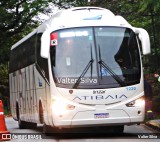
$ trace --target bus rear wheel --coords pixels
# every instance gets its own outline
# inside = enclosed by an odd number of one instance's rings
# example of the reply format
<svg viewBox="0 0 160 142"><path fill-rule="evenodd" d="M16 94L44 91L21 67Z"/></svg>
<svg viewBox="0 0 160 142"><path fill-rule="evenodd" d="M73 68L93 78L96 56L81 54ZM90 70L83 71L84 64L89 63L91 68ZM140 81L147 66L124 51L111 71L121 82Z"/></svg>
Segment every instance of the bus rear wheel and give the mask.
<svg viewBox="0 0 160 142"><path fill-rule="evenodd" d="M19 129L24 129L28 128L31 129L35 129L37 127L37 123L28 122L24 121L21 120L19 110L19 106L17 102L16 109L17 117Z"/></svg>
<svg viewBox="0 0 160 142"><path fill-rule="evenodd" d="M19 128L20 129L26 129L27 127L27 122L23 121L19 118L18 122Z"/></svg>
<svg viewBox="0 0 160 142"><path fill-rule="evenodd" d="M16 107L16 111L18 123L19 129L23 129L27 128L27 122L21 120L19 110L19 106L17 102Z"/></svg>
<svg viewBox="0 0 160 142"><path fill-rule="evenodd" d="M32 129L36 129L37 127L37 123L29 122L27 122L27 126L29 126L26 128Z"/></svg>

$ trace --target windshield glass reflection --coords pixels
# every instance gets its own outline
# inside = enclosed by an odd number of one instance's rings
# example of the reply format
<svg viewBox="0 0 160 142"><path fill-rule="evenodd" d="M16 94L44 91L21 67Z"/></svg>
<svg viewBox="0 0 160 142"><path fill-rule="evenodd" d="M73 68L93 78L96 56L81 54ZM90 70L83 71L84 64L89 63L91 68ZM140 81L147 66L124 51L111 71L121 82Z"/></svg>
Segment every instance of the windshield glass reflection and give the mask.
<svg viewBox="0 0 160 142"><path fill-rule="evenodd" d="M52 71L53 75L56 85L60 87L71 88L76 84L76 88L99 88L118 87L128 85L132 85L140 82L140 74L141 70L139 53L137 41L136 36L132 30L127 28L105 27L89 27L85 28L77 28L60 30L55 32L51 33L51 47L50 52L51 57ZM89 66L86 71L86 66L89 64ZM90 65L90 61L94 61ZM99 61L103 61L103 63Z"/></svg>

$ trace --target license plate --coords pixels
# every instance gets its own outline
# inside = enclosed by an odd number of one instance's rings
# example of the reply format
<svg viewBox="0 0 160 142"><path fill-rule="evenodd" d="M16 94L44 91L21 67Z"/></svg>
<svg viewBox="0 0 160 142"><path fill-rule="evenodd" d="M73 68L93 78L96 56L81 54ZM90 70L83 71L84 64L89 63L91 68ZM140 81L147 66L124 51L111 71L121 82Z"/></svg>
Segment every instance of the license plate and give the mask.
<svg viewBox="0 0 160 142"><path fill-rule="evenodd" d="M96 113L98 114L94 114L94 118L98 119L99 118L109 118L109 113Z"/></svg>

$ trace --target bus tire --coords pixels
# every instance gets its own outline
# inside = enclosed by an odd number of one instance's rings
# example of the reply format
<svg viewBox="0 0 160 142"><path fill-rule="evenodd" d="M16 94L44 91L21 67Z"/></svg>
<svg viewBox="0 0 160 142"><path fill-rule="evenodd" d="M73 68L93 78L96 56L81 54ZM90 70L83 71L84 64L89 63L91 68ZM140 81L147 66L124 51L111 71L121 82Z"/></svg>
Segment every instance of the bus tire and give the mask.
<svg viewBox="0 0 160 142"><path fill-rule="evenodd" d="M30 122L26 122L28 123L28 128L32 129L36 129L37 127L37 123Z"/></svg>
<svg viewBox="0 0 160 142"><path fill-rule="evenodd" d="M43 128L43 133L47 136L52 136L53 134L53 128L51 126L47 125L44 123Z"/></svg>
<svg viewBox="0 0 160 142"><path fill-rule="evenodd" d="M18 123L19 129L26 129L28 127L27 122L23 121L20 119L19 118Z"/></svg>
<svg viewBox="0 0 160 142"><path fill-rule="evenodd" d="M16 103L16 112L18 123L19 129L23 129L27 128L27 122L21 120L20 118L19 107L18 103Z"/></svg>
<svg viewBox="0 0 160 142"><path fill-rule="evenodd" d="M124 129L124 125L119 125L121 126L117 126L114 128L114 132L117 134L123 134Z"/></svg>

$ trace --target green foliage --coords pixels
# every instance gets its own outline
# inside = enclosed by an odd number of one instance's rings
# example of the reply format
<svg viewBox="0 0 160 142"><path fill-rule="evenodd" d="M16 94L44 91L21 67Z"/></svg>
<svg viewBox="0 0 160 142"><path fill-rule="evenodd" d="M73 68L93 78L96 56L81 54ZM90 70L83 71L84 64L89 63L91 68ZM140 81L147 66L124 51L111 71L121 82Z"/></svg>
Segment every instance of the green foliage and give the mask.
<svg viewBox="0 0 160 142"><path fill-rule="evenodd" d="M158 79L154 77L154 74L150 74L146 73L145 76L145 80L147 80L147 81L152 87L152 96L148 98L148 97L145 98L149 100L148 101L152 101L152 107L151 107L154 114L154 118L157 117L155 118L159 117L160 111L159 107L160 109L160 82L158 82ZM147 101L146 105L146 106L149 105Z"/></svg>
<svg viewBox="0 0 160 142"><path fill-rule="evenodd" d="M160 22L159 18L160 14L159 15L160 9L159 10L160 5L160 1L158 0L143 0L140 2L140 6L139 13L143 14L146 18L147 16L149 20L150 18L150 24L146 26L147 29L150 35L152 51L152 53L150 57L150 65L151 65L150 67L155 69L154 71L158 69L160 66L159 58L160 54L160 49L159 45L160 41L160 35L159 26Z"/></svg>
<svg viewBox="0 0 160 142"><path fill-rule="evenodd" d="M153 106L152 107L154 112L156 112L160 113L160 108L159 110L160 106L160 94L159 94L155 96L154 95L153 102Z"/></svg>
<svg viewBox="0 0 160 142"><path fill-rule="evenodd" d="M158 0L142 0L140 3L140 7L139 11L142 12L146 11L144 12L151 12L149 13L154 12L158 12L160 9L159 10L160 5L160 1Z"/></svg>
<svg viewBox="0 0 160 142"><path fill-rule="evenodd" d="M8 64L0 64L0 77L1 75L0 80L0 84L7 85L8 85Z"/></svg>
<svg viewBox="0 0 160 142"><path fill-rule="evenodd" d="M11 46L23 37L33 30L33 28L37 27L39 23L36 19L33 19L34 16L38 15L39 12L43 12L46 7L48 6L50 1L53 1L51 0L1 0L0 3L0 32L1 30L0 39L0 88L0 98L5 101L5 104L8 104L9 89L8 86L8 66Z"/></svg>
<svg viewBox="0 0 160 142"><path fill-rule="evenodd" d="M56 2L56 0L53 2L52 0L52 4L53 3L58 7L61 9L64 8L62 9L66 9L71 7L75 7L78 6L76 7L81 6L87 6L88 4L88 0L57 0Z"/></svg>
<svg viewBox="0 0 160 142"><path fill-rule="evenodd" d="M0 27L1 31L0 38L0 63L2 64L6 64L7 61L8 63L9 57L9 53L11 46L21 38L25 35L29 33L32 29L38 25L38 22L34 20L32 18L40 12L44 10L44 9L48 4L47 0L37 0L39 1L33 0L35 1L27 0L5 0L1 0L0 5Z"/></svg>

